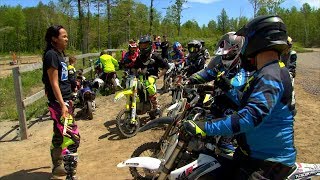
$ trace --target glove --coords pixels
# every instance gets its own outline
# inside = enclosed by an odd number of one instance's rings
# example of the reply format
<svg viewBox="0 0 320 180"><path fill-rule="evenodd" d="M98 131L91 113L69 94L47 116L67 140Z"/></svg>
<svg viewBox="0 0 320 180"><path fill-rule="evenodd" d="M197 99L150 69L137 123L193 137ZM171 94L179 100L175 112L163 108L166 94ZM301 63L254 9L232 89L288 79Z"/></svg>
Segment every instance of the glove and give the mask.
<svg viewBox="0 0 320 180"><path fill-rule="evenodd" d="M206 134L203 129L204 129L204 126L205 122L199 121L195 122L191 120L187 120L187 121L182 122L181 129L180 129L183 134L193 136L198 136L205 137L206 135Z"/></svg>
<svg viewBox="0 0 320 180"><path fill-rule="evenodd" d="M213 85L203 84L199 84L198 87L198 92L211 91L215 90L214 89L214 86Z"/></svg>
<svg viewBox="0 0 320 180"><path fill-rule="evenodd" d="M225 92L230 90L231 88L232 90L232 86L229 79L224 75L223 74L219 76L218 77L214 82L214 85L218 87L224 91L225 91Z"/></svg>

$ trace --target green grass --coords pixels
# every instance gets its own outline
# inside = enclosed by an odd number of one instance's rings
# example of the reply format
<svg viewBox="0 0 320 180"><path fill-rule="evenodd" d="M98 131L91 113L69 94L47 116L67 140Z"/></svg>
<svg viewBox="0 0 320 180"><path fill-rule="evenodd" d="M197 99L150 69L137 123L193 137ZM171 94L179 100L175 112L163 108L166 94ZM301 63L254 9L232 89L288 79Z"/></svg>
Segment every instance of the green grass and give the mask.
<svg viewBox="0 0 320 180"><path fill-rule="evenodd" d="M0 120L17 120L18 118L16 103L14 87L13 79L12 75L4 78L0 78ZM44 86L42 82L42 69L32 71L23 73L21 75L23 98L30 96L42 90ZM32 104L26 107L26 114L27 120L32 119L30 118L38 117L46 112L47 112L47 99L48 98L44 97ZM78 60L76 65L76 69L85 68L89 67L90 63L86 58L86 66L83 67L82 60ZM90 75L90 73L87 74Z"/></svg>
<svg viewBox="0 0 320 180"><path fill-rule="evenodd" d="M311 50L305 49L300 43L296 42L293 44L293 45L292 49L298 53L310 52L314 52Z"/></svg>
<svg viewBox="0 0 320 180"><path fill-rule="evenodd" d="M16 103L14 87L13 78L12 76L8 76L8 77L0 79L0 120L8 119L11 120L17 120L18 116L16 107ZM24 98L34 94L42 89L43 85L41 80L42 74L42 70L34 70L36 71L22 73L21 78L23 89L22 88ZM26 115L27 119L31 119L32 117L36 117L43 114L47 108L46 105L46 98L42 98L33 104L26 107Z"/></svg>

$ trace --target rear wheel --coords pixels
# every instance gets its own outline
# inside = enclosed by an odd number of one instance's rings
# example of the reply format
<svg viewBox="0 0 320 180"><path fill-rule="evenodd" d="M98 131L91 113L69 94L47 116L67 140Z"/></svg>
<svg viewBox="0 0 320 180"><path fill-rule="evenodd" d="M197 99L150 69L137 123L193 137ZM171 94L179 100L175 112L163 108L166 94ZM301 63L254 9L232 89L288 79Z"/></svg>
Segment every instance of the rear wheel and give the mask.
<svg viewBox="0 0 320 180"><path fill-rule="evenodd" d="M131 158L136 157L152 157L156 158L159 156L160 150L160 144L157 142L150 142L143 144L136 149L131 156ZM143 180L149 180L153 178L157 173L156 171L153 171L145 168L131 167L129 169L134 179Z"/></svg>
<svg viewBox="0 0 320 180"><path fill-rule="evenodd" d="M123 138L128 138L132 137L136 135L140 127L140 122L138 117L136 117L136 121L135 123L131 123L131 120L129 116L130 111L129 113L125 108L118 113L116 120L116 126L120 133L120 137Z"/></svg>

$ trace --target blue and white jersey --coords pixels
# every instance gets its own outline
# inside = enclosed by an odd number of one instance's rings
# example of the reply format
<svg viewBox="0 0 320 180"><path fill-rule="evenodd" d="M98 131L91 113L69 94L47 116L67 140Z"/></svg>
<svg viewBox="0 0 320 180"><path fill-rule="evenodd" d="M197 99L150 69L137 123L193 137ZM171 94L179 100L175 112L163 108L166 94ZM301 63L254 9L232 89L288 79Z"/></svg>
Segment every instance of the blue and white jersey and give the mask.
<svg viewBox="0 0 320 180"><path fill-rule="evenodd" d="M205 123L205 132L209 135L229 135L236 134L239 147L243 153L252 158L277 162L290 166L294 164L296 160L296 151L294 145L294 137L293 130L294 114L295 108L292 104L292 92L293 90L289 73L287 68L280 66L277 59L273 62L266 65L254 74L244 88L243 95L240 102L240 108L238 112L226 117L221 118L217 121L209 121Z"/></svg>

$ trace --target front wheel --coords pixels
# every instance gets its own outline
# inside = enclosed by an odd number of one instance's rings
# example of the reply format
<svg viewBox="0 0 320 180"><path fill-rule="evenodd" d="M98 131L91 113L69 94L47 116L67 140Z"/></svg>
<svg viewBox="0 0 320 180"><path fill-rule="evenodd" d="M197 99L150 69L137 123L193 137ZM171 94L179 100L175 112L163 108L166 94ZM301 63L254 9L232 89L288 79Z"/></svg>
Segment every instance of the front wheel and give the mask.
<svg viewBox="0 0 320 180"><path fill-rule="evenodd" d="M164 105L161 107L162 116L165 117L173 117L173 110L168 110L168 108L173 104L169 103Z"/></svg>
<svg viewBox="0 0 320 180"><path fill-rule="evenodd" d="M120 133L120 137L123 138L128 138L132 137L136 135L140 127L140 122L137 116L136 118L136 122L134 123L131 122L130 113L132 112L125 110L127 109L122 109L118 114L116 118L116 126Z"/></svg>
<svg viewBox="0 0 320 180"><path fill-rule="evenodd" d="M93 105L91 101L87 101L86 104L87 108L86 109L86 114L89 120L92 120L93 118Z"/></svg>
<svg viewBox="0 0 320 180"><path fill-rule="evenodd" d="M136 149L131 156L131 158L136 157L151 157L158 158L159 156L160 151L161 153L160 144L157 142L149 142L144 144L143 144ZM130 167L129 170L134 179L143 180L150 180L155 176L157 172L144 168Z"/></svg>

